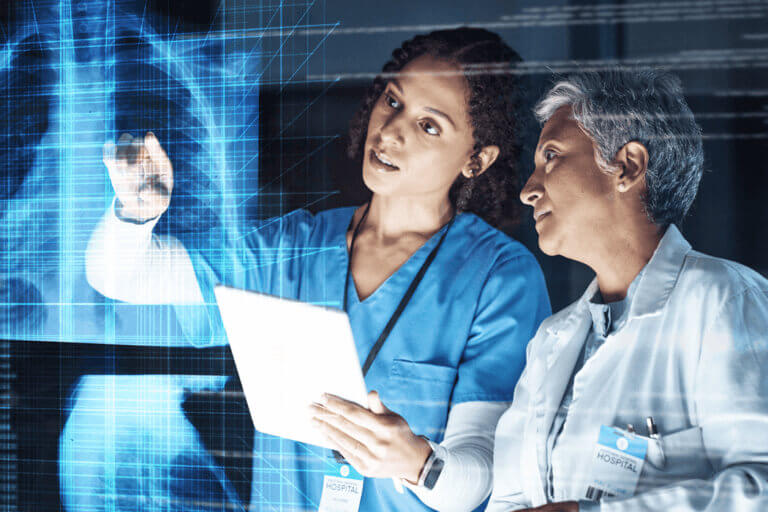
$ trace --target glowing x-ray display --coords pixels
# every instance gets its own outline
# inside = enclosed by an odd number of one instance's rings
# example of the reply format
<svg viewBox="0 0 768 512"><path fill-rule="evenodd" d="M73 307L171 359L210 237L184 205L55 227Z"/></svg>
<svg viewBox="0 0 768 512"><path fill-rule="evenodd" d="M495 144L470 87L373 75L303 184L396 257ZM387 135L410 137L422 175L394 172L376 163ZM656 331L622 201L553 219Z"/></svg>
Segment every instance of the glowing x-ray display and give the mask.
<svg viewBox="0 0 768 512"><path fill-rule="evenodd" d="M179 237L189 247L214 256L225 232L232 234L241 230L238 204L256 195L258 153L258 41L226 37L154 31L153 24L162 22L121 7L120 2L44 0L19 4L19 18L2 51L0 86L3 91L2 193L3 197L0 268L4 301L2 327L4 336L51 341L82 341L172 345L207 344L210 340L189 339L191 334L177 324L172 310L163 315L132 306L117 307L97 296L84 279L84 253L90 233L112 200L112 191L102 160L102 145L126 132L140 138L147 130L155 133L173 160L176 183L171 207L156 230Z"/></svg>
<svg viewBox="0 0 768 512"><path fill-rule="evenodd" d="M259 40L227 33L226 19L219 15L208 29L184 34L166 19L152 16L140 3L114 0L38 0L18 3L0 54L0 246L0 338L35 344L49 342L198 347L225 343L221 337L213 337L204 307L151 306L119 303L101 296L86 282L84 257L90 234L112 201L113 193L102 159L102 145L126 132L138 138L150 130L156 134L173 162L176 182L171 207L155 231L171 234L210 260L219 257L226 237L242 231L241 206L256 199L258 168L258 76L261 57ZM35 510L53 510L59 505L70 511L241 510L246 506L189 421L189 397L196 393L218 397L229 377L223 375L140 375L109 375L84 368L62 398L61 431L57 441L60 504L41 494Z"/></svg>

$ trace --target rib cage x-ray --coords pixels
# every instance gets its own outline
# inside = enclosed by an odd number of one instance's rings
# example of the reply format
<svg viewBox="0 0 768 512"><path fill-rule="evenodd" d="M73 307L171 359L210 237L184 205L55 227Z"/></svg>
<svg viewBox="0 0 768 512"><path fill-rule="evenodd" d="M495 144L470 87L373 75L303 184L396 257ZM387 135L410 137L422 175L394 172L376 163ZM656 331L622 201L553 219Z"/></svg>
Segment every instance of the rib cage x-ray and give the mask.
<svg viewBox="0 0 768 512"><path fill-rule="evenodd" d="M3 58L4 119L7 140L2 148L4 172L3 242L9 250L3 252L2 274L14 279L3 286L3 293L34 298L43 293L44 299L18 301L20 310L10 309L4 327L6 334L50 340L89 336L94 342L146 344L205 344L211 340L180 340L170 312L164 315L128 307L123 311L134 319L107 326L103 309L94 308L93 292L82 277L84 249L90 233L113 196L102 162L102 144L125 133L140 137L152 130L163 143L175 164L176 182L171 210L157 230L172 234L193 248L212 254L226 231L232 236L242 227L235 205L255 198L257 152L253 152L258 131L258 84L255 79L260 55L257 47L238 48L238 42L206 37L156 33L153 23L162 24L161 17L136 15L133 3L85 2L19 2L19 21L12 25L16 33L5 44ZM129 331L151 324L152 337ZM163 341L155 337L164 330L168 331Z"/></svg>
<svg viewBox="0 0 768 512"><path fill-rule="evenodd" d="M244 0L26 0L3 3L0 12L0 441L0 511L297 511L297 503L273 497L294 492L285 479L252 470L260 452L215 304L164 304L119 301L101 294L86 279L86 253L91 234L114 204L115 193L103 161L105 144L126 134L138 141L152 131L173 163L174 185L170 206L153 230L160 239L176 239L193 260L235 275L243 270L232 245L260 228L262 220L302 208L314 213L338 206L360 206L369 198L358 163L346 157L349 124L368 88L396 47L416 34L468 25L498 32L524 59L512 71L520 77L529 108L555 75L579 70L640 65L659 66L680 76L688 102L704 134L705 171L699 195L683 227L687 238L701 251L738 261L768 276L765 142L768 132L768 0L637 1L633 0L487 0L464 2L394 0L382 3L341 0L258 1ZM520 224L501 221L500 229L524 244L536 257L545 275L553 312L576 300L593 275L581 265L541 253L529 210ZM540 129L527 108L521 126L523 180L533 169L533 152ZM265 248L259 262L280 261L290 248ZM273 461L287 455L278 442L268 446ZM317 302L337 307L340 298L329 293ZM320 246L305 249L321 253L335 248Z"/></svg>
<svg viewBox="0 0 768 512"><path fill-rule="evenodd" d="M42 0L16 3L3 49L0 85L2 92L2 213L0 271L2 302L0 325L3 339L28 341L26 370L50 347L33 348L34 343L76 343L196 347L223 343L212 338L204 307L176 312L173 307L117 303L98 294L85 280L84 255L91 231L113 199L102 161L102 145L126 132L138 138L153 130L175 163L176 183L171 208L158 229L213 259L220 254L224 236L236 236L242 226L236 205L255 201L257 164L259 46L221 38L173 33L167 18L143 11L135 2ZM19 432L20 444L31 441L48 464L21 462L14 480L18 482L23 510L219 510L243 508L240 497L188 418L195 415L193 393L222 393L227 375L98 375L110 371L79 364L77 371L60 374L44 365L33 378L38 382L52 379L48 388L37 383L37 393L58 392L59 415L17 414L11 419L38 432ZM31 409L40 406L41 399L30 389L21 390ZM42 433L40 421L58 417L59 428ZM47 360L72 358L60 352ZM132 372L141 374L141 363Z"/></svg>

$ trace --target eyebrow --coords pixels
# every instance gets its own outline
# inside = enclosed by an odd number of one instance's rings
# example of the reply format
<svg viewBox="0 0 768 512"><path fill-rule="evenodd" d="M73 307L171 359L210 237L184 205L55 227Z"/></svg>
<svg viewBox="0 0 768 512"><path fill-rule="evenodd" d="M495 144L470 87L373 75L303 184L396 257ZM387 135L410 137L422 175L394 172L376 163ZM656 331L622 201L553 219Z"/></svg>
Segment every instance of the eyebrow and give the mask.
<svg viewBox="0 0 768 512"><path fill-rule="evenodd" d="M561 136L563 134L556 132L552 134L550 129L546 134L543 130L540 132L540 136L545 133L546 137L543 141L540 141L537 145L537 149L542 146L546 145L546 144L551 142L557 144L562 143Z"/></svg>
<svg viewBox="0 0 768 512"><path fill-rule="evenodd" d="M455 124L449 115L437 109L430 107L424 107L424 110L439 116L445 119L456 130L456 126ZM393 78L390 82L392 86L396 88L400 94L404 94L402 87L397 79Z"/></svg>
<svg viewBox="0 0 768 512"><path fill-rule="evenodd" d="M427 111L444 118L445 119L452 125L455 130L456 126L450 117L446 114L439 110L429 107L424 107L424 110Z"/></svg>

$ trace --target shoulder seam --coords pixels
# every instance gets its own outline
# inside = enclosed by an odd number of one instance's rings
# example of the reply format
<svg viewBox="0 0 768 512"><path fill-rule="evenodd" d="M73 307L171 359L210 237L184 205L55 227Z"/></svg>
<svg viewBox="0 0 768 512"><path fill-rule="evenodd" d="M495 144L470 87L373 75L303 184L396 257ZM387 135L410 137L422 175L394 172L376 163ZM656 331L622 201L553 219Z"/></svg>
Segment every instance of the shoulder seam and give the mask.
<svg viewBox="0 0 768 512"><path fill-rule="evenodd" d="M716 315L713 316L708 322L706 326L702 331L702 337L706 337L715 321L717 321L721 316L727 305L733 301L741 298L746 295L754 292L761 293L768 295L768 289L765 289L758 285L749 286L729 295L722 303Z"/></svg>

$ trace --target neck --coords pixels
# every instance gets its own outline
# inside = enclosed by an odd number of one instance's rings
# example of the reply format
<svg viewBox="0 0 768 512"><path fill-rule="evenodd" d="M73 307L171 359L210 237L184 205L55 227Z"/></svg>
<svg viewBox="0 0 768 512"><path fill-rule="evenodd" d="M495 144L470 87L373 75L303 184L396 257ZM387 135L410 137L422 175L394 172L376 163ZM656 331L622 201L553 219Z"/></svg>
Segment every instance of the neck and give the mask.
<svg viewBox="0 0 768 512"><path fill-rule="evenodd" d="M629 225L618 226L605 236L601 236L599 240L592 247L597 250L591 251L595 256L587 263L595 272L601 294L605 302L612 302L623 300L626 296L631 283L652 257L663 235L657 226L644 219L640 222Z"/></svg>
<svg viewBox="0 0 768 512"><path fill-rule="evenodd" d="M411 197L396 197L382 196L374 194L371 200L370 209L363 228L371 232L375 237L383 240L387 239L398 238L404 235L418 235L426 237L430 237L447 223L453 214L453 208L447 197L432 200L418 199Z"/></svg>

